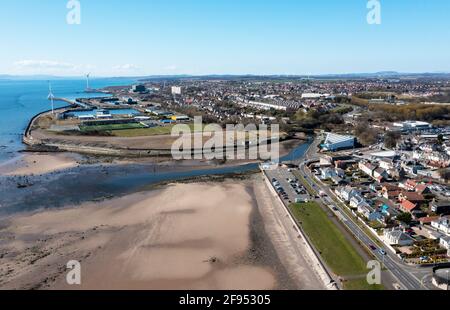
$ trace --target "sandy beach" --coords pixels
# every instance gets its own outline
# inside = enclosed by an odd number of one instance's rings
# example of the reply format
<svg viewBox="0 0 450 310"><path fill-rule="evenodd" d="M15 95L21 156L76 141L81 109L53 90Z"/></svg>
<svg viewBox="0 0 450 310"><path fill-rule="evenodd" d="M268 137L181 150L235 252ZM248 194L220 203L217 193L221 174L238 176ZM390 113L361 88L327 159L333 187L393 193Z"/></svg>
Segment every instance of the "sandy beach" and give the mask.
<svg viewBox="0 0 450 310"><path fill-rule="evenodd" d="M262 289L296 289L301 287L281 262L277 253L281 246L274 247L265 226L254 197L254 185L263 181L257 176L247 180L230 180L218 183L173 184L158 190L137 193L98 203L85 203L80 206L15 216L0 222L0 289ZM82 268L82 285L74 287L66 284L65 278L67 271L65 266L70 259L80 261Z"/></svg>
<svg viewBox="0 0 450 310"><path fill-rule="evenodd" d="M37 175L44 174L79 166L79 156L75 154L65 153L25 153L12 160L7 163L0 166L0 175L12 176L13 175L19 176L30 175Z"/></svg>

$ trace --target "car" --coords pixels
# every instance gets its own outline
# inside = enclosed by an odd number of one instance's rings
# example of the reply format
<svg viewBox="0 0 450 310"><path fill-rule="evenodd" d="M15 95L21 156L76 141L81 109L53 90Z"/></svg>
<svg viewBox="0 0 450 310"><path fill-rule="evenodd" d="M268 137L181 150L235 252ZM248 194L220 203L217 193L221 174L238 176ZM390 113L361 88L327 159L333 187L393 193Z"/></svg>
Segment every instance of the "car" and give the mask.
<svg viewBox="0 0 450 310"><path fill-rule="evenodd" d="M335 211L339 211L339 209L338 208L334 206L332 209Z"/></svg>
<svg viewBox="0 0 450 310"><path fill-rule="evenodd" d="M379 253L384 256L387 255L386 251L382 249L379 249Z"/></svg>
<svg viewBox="0 0 450 310"><path fill-rule="evenodd" d="M377 249L374 245L369 245L370 248L374 251Z"/></svg>

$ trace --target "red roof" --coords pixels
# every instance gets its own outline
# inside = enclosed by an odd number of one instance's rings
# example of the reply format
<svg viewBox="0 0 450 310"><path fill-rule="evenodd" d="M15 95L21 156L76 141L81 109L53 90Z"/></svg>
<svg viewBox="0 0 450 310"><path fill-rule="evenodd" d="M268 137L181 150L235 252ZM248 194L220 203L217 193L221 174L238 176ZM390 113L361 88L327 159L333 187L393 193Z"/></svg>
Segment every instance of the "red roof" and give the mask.
<svg viewBox="0 0 450 310"><path fill-rule="evenodd" d="M402 196L406 198L406 200L413 201L413 202L424 201L425 199L421 194L414 192L408 192L404 191L406 192L402 192Z"/></svg>
<svg viewBox="0 0 450 310"><path fill-rule="evenodd" d="M401 205L403 210L405 210L409 212L411 212L417 208L417 205L407 200L404 200Z"/></svg>
<svg viewBox="0 0 450 310"><path fill-rule="evenodd" d="M406 185L412 187L410 188L415 188L417 186L417 182L414 180L407 180Z"/></svg>
<svg viewBox="0 0 450 310"><path fill-rule="evenodd" d="M424 217L419 219L419 221L423 224L429 224L434 221L440 218L439 216L435 216L433 217Z"/></svg>
<svg viewBox="0 0 450 310"><path fill-rule="evenodd" d="M416 191L419 193L421 193L425 192L428 188L429 187L425 184L421 184L416 187Z"/></svg>

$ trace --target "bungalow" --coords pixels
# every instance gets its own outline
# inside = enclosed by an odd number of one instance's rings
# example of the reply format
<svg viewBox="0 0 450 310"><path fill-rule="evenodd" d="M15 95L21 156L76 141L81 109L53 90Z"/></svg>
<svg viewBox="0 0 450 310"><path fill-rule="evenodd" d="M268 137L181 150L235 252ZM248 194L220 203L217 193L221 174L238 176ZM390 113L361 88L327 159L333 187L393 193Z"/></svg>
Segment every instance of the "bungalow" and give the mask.
<svg viewBox="0 0 450 310"><path fill-rule="evenodd" d="M441 215L450 214L450 201L434 201L430 204L431 210L431 211L437 214Z"/></svg>
<svg viewBox="0 0 450 310"><path fill-rule="evenodd" d="M419 206L418 205L411 202L407 200L405 200L401 203L400 208L403 212L410 213L412 214L413 212L418 210L419 208Z"/></svg>
<svg viewBox="0 0 450 310"><path fill-rule="evenodd" d="M392 245L409 246L414 244L414 240L412 237L400 230L394 230L396 229L392 230L385 231L384 236L385 241Z"/></svg>
<svg viewBox="0 0 450 310"><path fill-rule="evenodd" d="M431 226L439 231L448 235L450 235L450 219L448 218L438 218L440 219L436 220L431 223Z"/></svg>

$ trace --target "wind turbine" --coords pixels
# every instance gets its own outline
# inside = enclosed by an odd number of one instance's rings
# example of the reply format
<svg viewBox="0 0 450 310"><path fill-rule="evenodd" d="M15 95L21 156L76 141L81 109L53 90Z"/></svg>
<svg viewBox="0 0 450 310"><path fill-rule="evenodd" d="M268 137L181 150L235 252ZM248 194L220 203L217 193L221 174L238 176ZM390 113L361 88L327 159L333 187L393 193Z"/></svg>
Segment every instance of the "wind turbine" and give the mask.
<svg viewBox="0 0 450 310"><path fill-rule="evenodd" d="M91 73L88 73L86 76L86 82L87 88L86 86L86 91L89 91L90 89L89 81Z"/></svg>
<svg viewBox="0 0 450 310"><path fill-rule="evenodd" d="M52 101L51 102L52 114L54 114L54 98L55 98L52 92L52 89L50 81L48 82L49 86L49 91L48 100Z"/></svg>

